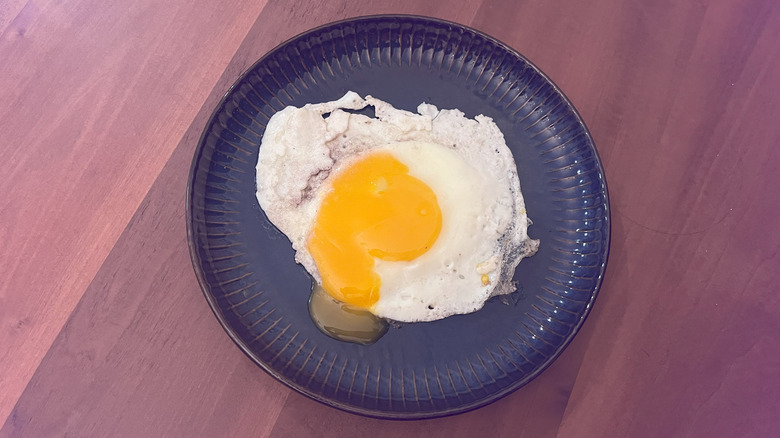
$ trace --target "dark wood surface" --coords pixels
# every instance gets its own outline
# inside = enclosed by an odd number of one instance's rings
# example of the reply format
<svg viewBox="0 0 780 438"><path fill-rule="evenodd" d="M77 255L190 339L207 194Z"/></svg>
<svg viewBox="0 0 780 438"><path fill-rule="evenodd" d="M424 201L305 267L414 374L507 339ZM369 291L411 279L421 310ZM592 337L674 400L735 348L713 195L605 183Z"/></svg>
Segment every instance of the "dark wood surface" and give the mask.
<svg viewBox="0 0 780 438"><path fill-rule="evenodd" d="M7 0L0 2L0 194L0 437L389 436L634 437L768 437L780 435L780 100L780 4L772 0L653 1L645 0L471 1L419 0L305 1L51 1ZM313 26L352 16L390 12L422 14L453 20L492 34L527 56L551 77L571 99L591 129L606 169L612 205L613 232L610 262L601 295L579 335L559 359L530 385L483 409L444 419L404 422L369 419L328 408L291 391L255 366L225 335L203 299L190 264L185 234L184 197L187 174L198 136L218 99L245 68L275 45Z"/></svg>

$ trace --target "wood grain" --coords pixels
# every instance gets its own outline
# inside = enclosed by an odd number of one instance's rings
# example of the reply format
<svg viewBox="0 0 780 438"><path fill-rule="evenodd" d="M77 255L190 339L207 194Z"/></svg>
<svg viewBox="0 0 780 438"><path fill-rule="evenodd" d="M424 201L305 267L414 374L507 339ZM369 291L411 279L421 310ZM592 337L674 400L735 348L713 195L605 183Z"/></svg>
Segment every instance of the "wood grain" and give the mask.
<svg viewBox="0 0 780 438"><path fill-rule="evenodd" d="M201 105L204 98L226 66L263 5L255 3L253 16L249 2L227 1L223 8L141 0L128 2L28 2L5 29L0 47L0 121L4 134L2 150L6 158L0 165L0 239L5 244L0 257L4 278L0 291L3 304L0 308L0 370L0 419L6 416L81 296ZM208 28L228 29L205 38L199 37Z"/></svg>
<svg viewBox="0 0 780 438"><path fill-rule="evenodd" d="M780 125L780 5L770 0L696 2L595 0L446 2L438 0L304 2L300 0L257 2L242 0L194 5L184 1L66 2L9 1L0 4L0 125L4 133L0 171L0 264L5 279L0 292L0 437L45 436L395 436L399 435L548 437L773 436L780 430L780 299L776 293L780 279L780 196ZM606 169L612 205L613 232L610 262L602 292L583 330L554 365L526 387L485 408L450 418L409 422L379 421L334 410L292 392L252 364L228 339L204 302L190 265L184 226L184 190L195 143L212 109L240 72L273 46L310 27L350 16L389 12L416 13L454 20L480 29L513 46L543 69L575 103L594 136Z"/></svg>

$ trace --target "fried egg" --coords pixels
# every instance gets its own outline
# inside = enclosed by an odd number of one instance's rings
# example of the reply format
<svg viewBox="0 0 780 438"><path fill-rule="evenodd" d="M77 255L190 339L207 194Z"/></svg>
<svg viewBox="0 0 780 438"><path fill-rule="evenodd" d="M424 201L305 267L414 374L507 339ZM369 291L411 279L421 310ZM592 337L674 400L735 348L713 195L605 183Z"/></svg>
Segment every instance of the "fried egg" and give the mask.
<svg viewBox="0 0 780 438"><path fill-rule="evenodd" d="M401 322L431 321L480 309L491 296L513 292L512 276L519 260L536 252L538 241L527 237L528 220L513 157L493 119L481 115L470 120L458 109L442 110L424 102L417 107L417 114L397 109L379 99L350 92L337 101L285 108L274 115L266 127L257 164L257 200L271 222L290 239L298 261L330 296L343 303L366 309L378 317ZM373 105L375 118L348 112Z"/></svg>

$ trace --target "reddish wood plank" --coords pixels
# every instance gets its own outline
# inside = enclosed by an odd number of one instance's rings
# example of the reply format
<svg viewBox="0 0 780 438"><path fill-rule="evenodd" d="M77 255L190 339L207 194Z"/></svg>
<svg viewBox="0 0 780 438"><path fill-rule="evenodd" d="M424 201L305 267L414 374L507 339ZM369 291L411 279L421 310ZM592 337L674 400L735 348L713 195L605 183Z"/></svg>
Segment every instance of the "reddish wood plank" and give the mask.
<svg viewBox="0 0 780 438"><path fill-rule="evenodd" d="M265 435L284 403L288 390L259 369L230 342L208 307L192 274L183 219L185 186L182 182L191 161L192 147L200 132L190 130L181 147L176 150L96 277L87 290L0 432L0 436L199 436Z"/></svg>
<svg viewBox="0 0 780 438"><path fill-rule="evenodd" d="M670 24L668 9L643 7L632 14L641 18L641 27L660 35L679 35L664 40L666 64L661 62L658 44L649 52L634 52L631 65L615 66L630 89L604 89L605 101L628 96L643 107L640 114L631 114L629 106L616 115L603 104L605 125L596 121L594 130L616 140L613 147L607 146L607 169L610 180L615 227L607 288L614 291L599 302L594 317L595 328L559 436L702 436L774 436L780 428L780 346L775 339L780 331L780 302L776 294L780 276L780 232L777 227L780 154L777 147L780 136L776 122L780 109L780 58L776 49L780 36L780 11L774 2L758 1L677 6L679 15L694 15L696 19ZM616 43L617 56L631 55Z"/></svg>
<svg viewBox="0 0 780 438"><path fill-rule="evenodd" d="M26 32L27 24L33 17L36 6L27 0L9 0L0 3L0 35L4 35L8 25L15 20L17 24L11 34L5 35L6 38L10 39Z"/></svg>
<svg viewBox="0 0 780 438"><path fill-rule="evenodd" d="M0 436L154 436L164 434L175 436L267 435L289 391L259 369L230 342L206 304L194 275L187 248L184 215L186 179L197 140L212 110L230 85L246 67L275 43L262 28L255 26L224 71L142 203L59 335L0 432ZM260 400L258 405L244 402L249 399Z"/></svg>
<svg viewBox="0 0 780 438"><path fill-rule="evenodd" d="M126 2L29 2L6 28L0 43L0 121L3 130L2 151L5 159L0 162L0 240L4 243L0 258L4 280L0 288L0 370L0 418L5 418L32 374L201 105L263 6L263 2L236 0L221 3L159 2L141 0ZM2 4L4 13L17 3ZM204 29L220 29L207 34Z"/></svg>

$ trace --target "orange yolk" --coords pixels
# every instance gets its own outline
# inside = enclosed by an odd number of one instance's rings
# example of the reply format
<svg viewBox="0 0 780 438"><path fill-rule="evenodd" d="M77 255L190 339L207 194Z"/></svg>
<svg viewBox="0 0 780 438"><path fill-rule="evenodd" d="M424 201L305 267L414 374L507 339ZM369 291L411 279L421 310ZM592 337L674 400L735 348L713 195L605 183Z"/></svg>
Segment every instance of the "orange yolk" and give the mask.
<svg viewBox="0 0 780 438"><path fill-rule="evenodd" d="M381 281L374 269L374 258L389 261L410 261L426 252L436 241L442 226L441 212L435 193L424 183L408 174L408 167L386 152L376 152L353 164L333 179L331 191L325 196L308 239L308 248L321 275L323 288L335 299L353 305L368 308L378 301Z"/></svg>

